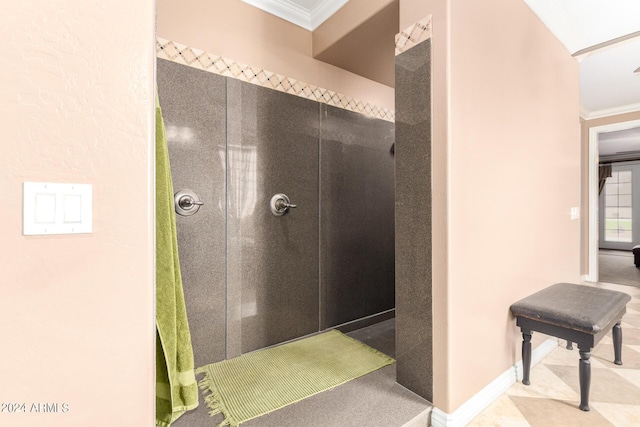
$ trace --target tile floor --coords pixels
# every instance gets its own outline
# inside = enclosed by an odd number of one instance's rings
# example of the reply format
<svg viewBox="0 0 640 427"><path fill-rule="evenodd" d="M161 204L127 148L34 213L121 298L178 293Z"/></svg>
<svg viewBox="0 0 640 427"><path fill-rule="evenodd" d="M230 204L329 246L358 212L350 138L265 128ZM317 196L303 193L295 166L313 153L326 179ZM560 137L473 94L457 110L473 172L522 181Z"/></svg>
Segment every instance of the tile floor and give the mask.
<svg viewBox="0 0 640 427"><path fill-rule="evenodd" d="M613 346L610 332L593 350L591 359L592 375L590 393L590 412L584 412L578 409L579 399L578 364L579 357L577 346L572 351L565 348L566 342L561 341L556 349L531 370L531 385L515 384L503 395L474 419L468 426L475 427L497 426L520 427L584 426L595 427L625 427L640 426L640 288L602 283L598 283L596 286L625 292L634 298L627 304L627 312L622 320L623 345L622 354L623 365L619 366L613 364Z"/></svg>

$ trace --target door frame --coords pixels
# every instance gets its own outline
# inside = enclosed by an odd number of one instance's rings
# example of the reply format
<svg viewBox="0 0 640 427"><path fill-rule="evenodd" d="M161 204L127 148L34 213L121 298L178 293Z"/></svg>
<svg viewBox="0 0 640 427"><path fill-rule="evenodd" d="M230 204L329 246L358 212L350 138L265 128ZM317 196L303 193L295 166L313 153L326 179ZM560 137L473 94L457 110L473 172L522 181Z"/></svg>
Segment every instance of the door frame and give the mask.
<svg viewBox="0 0 640 427"><path fill-rule="evenodd" d="M588 181L589 185L588 196L588 213L589 217L588 238L588 270L586 280L592 282L597 282L599 278L598 265L599 237L599 225L598 221L599 207L599 196L598 191L599 183L598 168L599 164L598 143L598 135L601 133L626 130L640 126L640 120L632 120L612 124L597 126L589 128L589 168Z"/></svg>

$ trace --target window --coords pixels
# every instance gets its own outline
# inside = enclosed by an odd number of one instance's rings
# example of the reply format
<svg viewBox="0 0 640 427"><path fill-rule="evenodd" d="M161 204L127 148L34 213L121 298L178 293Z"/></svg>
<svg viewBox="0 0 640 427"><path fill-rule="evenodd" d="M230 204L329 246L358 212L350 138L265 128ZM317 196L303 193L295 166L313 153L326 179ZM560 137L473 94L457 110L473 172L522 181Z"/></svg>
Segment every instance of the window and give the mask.
<svg viewBox="0 0 640 427"><path fill-rule="evenodd" d="M631 181L632 175L632 171L613 171L611 177L607 178L605 185L605 241L612 242L632 242L632 185Z"/></svg>

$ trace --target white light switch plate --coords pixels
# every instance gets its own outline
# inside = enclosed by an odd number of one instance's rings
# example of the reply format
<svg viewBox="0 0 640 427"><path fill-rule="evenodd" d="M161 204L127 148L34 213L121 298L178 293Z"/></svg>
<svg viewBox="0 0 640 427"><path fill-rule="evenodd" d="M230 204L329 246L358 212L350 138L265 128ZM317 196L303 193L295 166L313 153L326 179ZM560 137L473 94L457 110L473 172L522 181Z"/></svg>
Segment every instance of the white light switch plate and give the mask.
<svg viewBox="0 0 640 427"><path fill-rule="evenodd" d="M92 232L92 184L74 184L23 182L23 235L74 234Z"/></svg>

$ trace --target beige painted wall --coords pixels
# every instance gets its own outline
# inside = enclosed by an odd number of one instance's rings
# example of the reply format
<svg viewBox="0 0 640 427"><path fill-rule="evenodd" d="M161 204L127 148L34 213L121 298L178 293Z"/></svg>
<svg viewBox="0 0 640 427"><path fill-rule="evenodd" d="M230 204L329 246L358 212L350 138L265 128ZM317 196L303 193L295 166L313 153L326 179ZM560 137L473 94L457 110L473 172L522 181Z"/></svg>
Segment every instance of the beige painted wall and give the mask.
<svg viewBox="0 0 640 427"><path fill-rule="evenodd" d="M391 87L395 87L395 38L399 31L399 0L385 0L385 7L376 8L377 4L364 0L350 0L344 7L313 32L313 56L317 59ZM359 15L354 14L359 11Z"/></svg>
<svg viewBox="0 0 640 427"><path fill-rule="evenodd" d="M510 304L527 295L557 282L579 282L580 222L570 220L570 208L580 206L579 66L562 45L523 2L508 0L492 0L473 7L452 1L451 12L451 90L450 253L451 367L449 408L456 408L517 361L520 337L508 309ZM474 340L482 340L474 353L464 352Z"/></svg>
<svg viewBox="0 0 640 427"><path fill-rule="evenodd" d="M2 119L0 186L5 201L0 204L0 235L2 239L2 277L0 288L0 321L3 345L0 354L0 403L26 403L27 414L0 413L0 425L22 426L51 425L77 426L152 425L154 418L154 243L152 166L154 53L154 1L34 0L26 2L12 2L9 13L0 13L0 115ZM93 234L22 237L22 183L28 181L83 183L93 184ZM29 413L32 403L68 404L68 413Z"/></svg>
<svg viewBox="0 0 640 427"><path fill-rule="evenodd" d="M581 139L582 155L581 162L582 166L581 183L581 216L582 220L581 227L581 274L584 275L588 274L588 254L589 224L589 149L589 132L592 127L602 126L636 120L640 120L640 111L629 113L581 121Z"/></svg>
<svg viewBox="0 0 640 427"><path fill-rule="evenodd" d="M518 361L521 337L509 312L510 303L558 281L579 281L580 221L570 221L570 207L580 206L580 141L578 64L525 4L508 0L470 2L402 0L400 6L401 29L431 12L433 16L433 123L434 201L434 372L439 373L434 388L434 405L447 413L452 412ZM443 248L436 242L436 238L446 241Z"/></svg>
<svg viewBox="0 0 640 427"><path fill-rule="evenodd" d="M194 0L173 1L169 0L157 0L157 33L160 37L232 59L238 62L258 67L347 95L379 106L394 109L394 90L389 87L346 71L313 58L312 39L311 32L274 16L239 0L218 0L214 1Z"/></svg>
<svg viewBox="0 0 640 427"><path fill-rule="evenodd" d="M314 57L318 55L349 34L355 28L363 24L387 6L391 5L398 0L349 0L346 4L312 33L313 44L312 48Z"/></svg>

